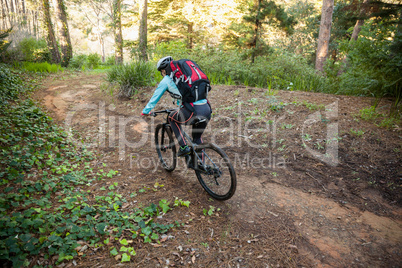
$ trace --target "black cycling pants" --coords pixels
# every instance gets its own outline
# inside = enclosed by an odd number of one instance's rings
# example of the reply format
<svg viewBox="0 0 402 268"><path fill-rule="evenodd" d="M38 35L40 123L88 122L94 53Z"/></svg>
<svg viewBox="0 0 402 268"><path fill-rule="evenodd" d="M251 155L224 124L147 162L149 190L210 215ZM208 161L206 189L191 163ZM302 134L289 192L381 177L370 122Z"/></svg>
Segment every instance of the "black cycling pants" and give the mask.
<svg viewBox="0 0 402 268"><path fill-rule="evenodd" d="M180 146L184 146L187 145L184 139L182 132L181 124L187 125L192 124L195 117L193 113L186 108L183 107L178 110L173 112L169 116L169 121L174 133L178 140ZM205 103L207 104L195 105L193 106L196 112L196 117L208 119L204 122L202 122L192 127L192 134L193 142L200 144L202 143L202 135L208 123L211 118L211 109L209 103Z"/></svg>

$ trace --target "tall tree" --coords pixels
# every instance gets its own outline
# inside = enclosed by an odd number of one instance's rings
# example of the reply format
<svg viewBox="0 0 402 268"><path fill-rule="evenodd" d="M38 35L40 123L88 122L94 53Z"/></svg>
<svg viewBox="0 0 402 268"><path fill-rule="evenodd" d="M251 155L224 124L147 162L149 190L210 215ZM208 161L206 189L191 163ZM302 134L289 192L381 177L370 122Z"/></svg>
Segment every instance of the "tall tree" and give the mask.
<svg viewBox="0 0 402 268"><path fill-rule="evenodd" d="M121 4L122 0L114 0L113 3L113 23L115 35L115 63L118 64L122 64L123 62L123 40L122 35L121 14Z"/></svg>
<svg viewBox="0 0 402 268"><path fill-rule="evenodd" d="M61 64L63 67L67 67L71 58L72 58L73 54L72 46L69 31L67 20L67 16L66 7L63 0L53 0L56 12L58 33L58 38L61 50Z"/></svg>
<svg viewBox="0 0 402 268"><path fill-rule="evenodd" d="M316 61L315 68L318 72L323 73L323 68L328 55L329 42L331 33L332 17L334 6L334 0L323 0L321 19L320 26L318 41L316 57Z"/></svg>
<svg viewBox="0 0 402 268"><path fill-rule="evenodd" d="M14 26L14 24L12 18L12 14L7 0L4 0L3 7L6 15L5 18L8 18L9 22L9 26L10 28Z"/></svg>
<svg viewBox="0 0 402 268"><path fill-rule="evenodd" d="M287 33L291 33L295 22L293 18L287 14L281 6L276 5L274 1L260 0L248 1L246 8L239 6L244 9L245 14L240 23L234 23L230 26L229 31L225 38L226 44L233 45L241 49L245 47L249 49L252 63L254 63L255 58L259 55L263 55L270 49L264 40L264 35L266 31L265 25L276 25Z"/></svg>
<svg viewBox="0 0 402 268"><path fill-rule="evenodd" d="M148 61L147 50L147 4L148 0L141 0L140 3L140 11L139 13L140 17L139 38L139 43L140 59L144 61Z"/></svg>
<svg viewBox="0 0 402 268"><path fill-rule="evenodd" d="M49 0L42 0L42 4L44 19L43 17L44 23L44 27L46 31L46 39L48 46L49 50L51 53L52 57L52 61L56 63L60 63L61 60L60 55L55 36L50 14L50 9Z"/></svg>
<svg viewBox="0 0 402 268"><path fill-rule="evenodd" d="M205 40L205 36L201 35L205 30L204 25L207 24L208 18L208 4L204 1L182 0L165 0L163 1L158 1L150 2L149 5L150 11L148 15L150 20L149 31L150 29L150 39L157 42L176 40L186 40L188 49L191 49L198 40Z"/></svg>
<svg viewBox="0 0 402 268"><path fill-rule="evenodd" d="M2 2L5 0L0 0L1 12L1 22L0 29L5 30L7 27L7 23L6 19L7 15L5 7L5 3Z"/></svg>
<svg viewBox="0 0 402 268"><path fill-rule="evenodd" d="M105 62L106 55L105 50L105 37L110 33L110 25L113 25L113 8L109 9L106 7L109 5L108 1L98 0L71 0L77 5L72 5L71 8L77 11L72 26L81 30L92 41L97 40L99 41L100 51L102 62ZM110 19L111 20L105 20L105 13ZM109 25L109 28L105 25Z"/></svg>

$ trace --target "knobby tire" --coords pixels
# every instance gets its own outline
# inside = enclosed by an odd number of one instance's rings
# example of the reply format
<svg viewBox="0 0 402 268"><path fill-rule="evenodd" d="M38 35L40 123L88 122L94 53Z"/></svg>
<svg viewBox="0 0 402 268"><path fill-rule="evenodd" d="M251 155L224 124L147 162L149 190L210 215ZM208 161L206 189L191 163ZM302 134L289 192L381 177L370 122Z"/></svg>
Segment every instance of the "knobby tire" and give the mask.
<svg viewBox="0 0 402 268"><path fill-rule="evenodd" d="M173 171L176 167L177 162L176 149L175 145L174 140L170 126L163 124L157 124L155 131L155 141L156 149L158 156L163 168L169 172ZM164 137L162 141L162 133Z"/></svg>
<svg viewBox="0 0 402 268"><path fill-rule="evenodd" d="M225 152L216 145L211 143L211 144L200 145L196 148L199 153L203 149L205 153L203 160L204 164L208 166L210 173L216 173L214 174L206 174L206 172L195 170L196 175L200 183L204 189L209 195L218 200L225 200L229 199L234 195L236 188L237 181L235 171L228 157ZM221 175L215 175L221 172Z"/></svg>

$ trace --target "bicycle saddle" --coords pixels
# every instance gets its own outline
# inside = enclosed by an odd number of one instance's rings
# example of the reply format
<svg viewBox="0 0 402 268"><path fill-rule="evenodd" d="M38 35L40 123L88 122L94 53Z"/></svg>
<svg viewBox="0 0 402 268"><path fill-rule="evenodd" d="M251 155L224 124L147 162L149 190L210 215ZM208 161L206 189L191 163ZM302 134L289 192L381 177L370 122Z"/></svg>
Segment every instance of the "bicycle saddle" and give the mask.
<svg viewBox="0 0 402 268"><path fill-rule="evenodd" d="M191 125L195 125L195 126L199 124L207 121L207 119L203 117L198 116L194 116L191 120L189 124Z"/></svg>

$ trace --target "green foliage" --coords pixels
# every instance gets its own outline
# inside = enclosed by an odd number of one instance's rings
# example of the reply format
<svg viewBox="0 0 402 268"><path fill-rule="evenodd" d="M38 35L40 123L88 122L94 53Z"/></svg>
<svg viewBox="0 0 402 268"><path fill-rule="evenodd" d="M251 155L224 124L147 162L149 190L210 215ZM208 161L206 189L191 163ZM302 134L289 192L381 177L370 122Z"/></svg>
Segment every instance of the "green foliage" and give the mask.
<svg viewBox="0 0 402 268"><path fill-rule="evenodd" d="M325 105L321 104L319 105L305 101L301 102L296 101L292 102L292 103L298 106L302 105L303 106L307 107L308 109L313 111L316 110L323 110L325 109Z"/></svg>
<svg viewBox="0 0 402 268"><path fill-rule="evenodd" d="M209 215L207 216L211 216L216 212L217 212L221 210L220 208L216 208L216 207L210 205L209 208L210 209L205 209L204 207L203 212L203 213L205 216Z"/></svg>
<svg viewBox="0 0 402 268"><path fill-rule="evenodd" d="M96 53L93 53L88 55L84 54L79 54L70 59L68 67L77 70L84 70L82 71L89 69L93 70L98 69L105 69L109 68L104 66L109 66L114 65L114 56L111 56L107 58L104 64L102 64L100 55Z"/></svg>
<svg viewBox="0 0 402 268"><path fill-rule="evenodd" d="M46 41L44 39L40 39L38 40L32 37L28 38L24 38L18 45L17 51L19 51L23 54L20 56L20 60L24 61L37 62L41 62L50 61L51 57L51 55L48 49Z"/></svg>
<svg viewBox="0 0 402 268"><path fill-rule="evenodd" d="M5 30L0 30L0 55L2 55L7 49L10 45L11 43L12 42L5 40L9 35L12 31L12 28Z"/></svg>
<svg viewBox="0 0 402 268"><path fill-rule="evenodd" d="M223 51L222 50L195 48L190 57L196 61L207 75L213 84L242 84L248 86L272 89L293 90L320 92L334 92L335 90L326 78L316 74L315 70L311 67L303 57L295 55L279 49L277 49L269 56L256 58L255 63L251 64L242 58L240 51L235 50Z"/></svg>
<svg viewBox="0 0 402 268"><path fill-rule="evenodd" d="M155 84L155 78L157 71L154 64L150 62L137 61L127 64L114 66L107 72L107 76L106 80L112 84L117 84L119 87L118 97L132 97L140 87L150 86Z"/></svg>
<svg viewBox="0 0 402 268"><path fill-rule="evenodd" d="M229 29L229 31L225 38L227 44L243 50L246 49L244 54L248 57L251 57L252 62L254 62L255 57L259 55L266 55L272 52L270 48L266 43L263 36L266 31L263 25L274 25L288 33L292 32L294 23L294 19L287 14L282 7L277 5L274 1L259 0L257 5L254 1L248 1L246 10L241 23L233 23Z"/></svg>
<svg viewBox="0 0 402 268"><path fill-rule="evenodd" d="M70 61L68 66L71 68L76 69L85 69L85 67L88 56L84 54L80 54L73 57Z"/></svg>
<svg viewBox="0 0 402 268"><path fill-rule="evenodd" d="M360 12L362 8L361 3L353 1L348 3L347 1L340 1L336 3L335 2L332 19L333 18L331 29L331 38L329 46L329 54L336 53L339 57L343 57L340 55L345 55L339 49L339 43L344 42L349 42L355 24Z"/></svg>
<svg viewBox="0 0 402 268"><path fill-rule="evenodd" d="M16 99L20 93L24 91L24 89L22 86L22 81L19 76L8 67L4 64L0 64L0 108L2 108L7 102L8 101Z"/></svg>
<svg viewBox="0 0 402 268"><path fill-rule="evenodd" d="M115 56L114 55L106 57L105 62L103 64L107 66L111 66L115 64Z"/></svg>
<svg viewBox="0 0 402 268"><path fill-rule="evenodd" d="M377 126L384 128L386 128L391 129L400 125L401 121L394 117L385 117L387 118L383 118L382 120Z"/></svg>
<svg viewBox="0 0 402 268"><path fill-rule="evenodd" d="M88 68L92 69L96 69L101 63L101 57L100 55L96 53L91 53L93 54L88 55L87 60L87 64Z"/></svg>
<svg viewBox="0 0 402 268"><path fill-rule="evenodd" d="M359 130L355 130L352 128L351 127L350 131L353 135L358 136L358 137L364 135L365 131L364 133L364 130L358 129Z"/></svg>
<svg viewBox="0 0 402 268"><path fill-rule="evenodd" d="M191 52L191 50L187 49L186 44L182 41L171 41L167 42L157 43L154 47L150 47L149 50L150 54L154 56L150 59L156 63L159 59L168 55L172 56L175 59L189 58L189 56Z"/></svg>
<svg viewBox="0 0 402 268"><path fill-rule="evenodd" d="M306 59L309 64L313 64L317 47L316 41L318 37L318 33L319 29L320 19L319 15L321 11L317 8L316 8L314 3L306 1L295 1L295 4L291 6L286 10L289 15L295 18L297 23L294 27L294 32L292 35L284 37L286 39L282 41L275 42L279 47L283 42L283 47L287 50L302 56Z"/></svg>
<svg viewBox="0 0 402 268"><path fill-rule="evenodd" d="M383 115L379 114L381 113L376 112L376 108L375 106L371 106L371 107L361 109L359 112L360 117L365 120L373 120Z"/></svg>
<svg viewBox="0 0 402 268"><path fill-rule="evenodd" d="M50 64L47 62L35 63L37 62L20 62L22 63L15 62L15 67L21 68L25 70L30 72L43 73L47 72L48 73L56 73L60 71L64 71L64 69L59 65L61 64Z"/></svg>
<svg viewBox="0 0 402 268"><path fill-rule="evenodd" d="M171 42L167 43L162 43L155 47L153 51L154 56L153 61L155 62L164 56L170 55L175 59L186 58L190 58L197 62L213 84L221 84L230 85L241 84L254 87L267 88L272 92L272 89L295 90L334 93L337 89L330 82L327 78L317 75L315 71L302 56L298 56L280 49L275 49L272 54L266 57L257 57L254 64L250 64L247 60L242 57L242 52L237 50L228 50L209 48L198 46L191 51L185 48L185 44L180 42ZM157 80L162 77L156 74Z"/></svg>
<svg viewBox="0 0 402 268"><path fill-rule="evenodd" d="M172 210L167 200L160 200L159 205L151 204L147 207L124 208L122 204L129 203L123 195L112 191L119 187L117 182L113 183L106 195L97 195L93 199L93 193L84 189L97 178L90 165L94 158L93 154L83 147L75 146L67 140L67 134L31 100L17 100L16 95L24 85L11 72L5 73L1 65L2 77L6 79L16 92L12 97L15 101L11 104L3 105L0 110L0 186L2 190L0 194L0 261L12 263L13 267L25 267L38 265L32 262L38 256L45 256L40 266L57 265L66 260L71 260L79 254L79 241L85 241L92 247L104 247L113 255L122 254L121 262L129 262L136 253L134 248L137 243L159 242L159 235L168 232L171 228L182 226L176 222L162 224L157 222L159 216ZM118 173L110 169L101 179L110 179ZM179 200L180 205L188 206L189 202ZM118 239L112 242L110 236Z"/></svg>
<svg viewBox="0 0 402 268"><path fill-rule="evenodd" d="M53 123L51 119L29 100L15 102L11 105L3 106L0 112L0 145L2 149L0 156L0 164L2 172L0 172L0 184L3 189L9 189L0 193L0 259L12 261L14 267L25 266L28 261L28 256L36 255L42 251L48 255L59 255L59 261L72 258L77 253L73 250L77 245L76 240L66 234L66 230L70 230L73 220L64 217L64 213L55 213L49 208L56 207L51 201L51 195L58 191L73 192L76 186L87 183L86 179L82 180L80 172L73 171L73 165L90 157L84 150L79 153L65 142L66 135ZM66 167L65 171L58 173L60 166ZM31 173L32 168L37 170L36 174ZM16 207L20 207L16 213Z"/></svg>
<svg viewBox="0 0 402 268"><path fill-rule="evenodd" d="M183 206L184 206L188 208L190 204L190 201L183 201L182 199L178 199L177 196L174 202L174 206L180 206L178 205Z"/></svg>
<svg viewBox="0 0 402 268"><path fill-rule="evenodd" d="M402 66L402 52L392 52L392 48L395 42L401 42L401 36L395 35L397 30L395 26L386 25L382 23L374 23L374 21L369 21L362 29L359 37L356 42L346 43L342 43L342 49L348 52L348 65L346 71L342 74L340 78L338 94L356 95L382 97L385 96L398 96L398 92L402 91L402 75L400 66Z"/></svg>
<svg viewBox="0 0 402 268"><path fill-rule="evenodd" d="M164 1L149 1L148 8L149 8L148 19L148 30L149 34L148 39L157 43L164 41L168 41L179 40L185 42L187 47L191 49L193 43L202 42L205 36L203 33L206 31L205 26L208 22L208 15L210 6L206 2L202 1L195 2L189 1L166 0Z"/></svg>
<svg viewBox="0 0 402 268"><path fill-rule="evenodd" d="M375 106L371 106L371 107L361 109L359 112L359 117L366 121L379 122L375 124L380 127L387 128L391 129L398 125L399 125L401 120L397 117L387 117L383 114L376 111L376 107Z"/></svg>

